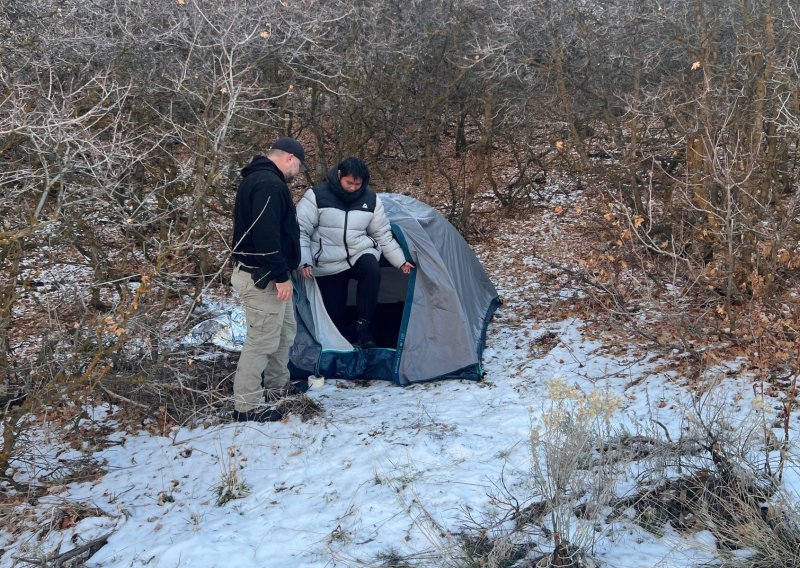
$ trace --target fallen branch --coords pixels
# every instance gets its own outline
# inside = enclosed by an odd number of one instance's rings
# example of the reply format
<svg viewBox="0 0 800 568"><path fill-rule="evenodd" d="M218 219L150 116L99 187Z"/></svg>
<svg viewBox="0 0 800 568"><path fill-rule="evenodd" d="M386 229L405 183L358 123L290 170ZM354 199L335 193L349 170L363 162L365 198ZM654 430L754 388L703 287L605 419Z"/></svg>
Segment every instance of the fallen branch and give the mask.
<svg viewBox="0 0 800 568"><path fill-rule="evenodd" d="M130 404L144 409L148 411L150 407L141 403L132 400L124 396L114 392L102 385L98 385L103 392L112 397Z"/></svg>
<svg viewBox="0 0 800 568"><path fill-rule="evenodd" d="M87 542L80 546L49 559L39 559L14 556L14 560L44 567L49 567L56 568L61 566L68 561L87 552L90 553L87 559L91 556L106 544L108 539L113 533L107 533L107 534Z"/></svg>

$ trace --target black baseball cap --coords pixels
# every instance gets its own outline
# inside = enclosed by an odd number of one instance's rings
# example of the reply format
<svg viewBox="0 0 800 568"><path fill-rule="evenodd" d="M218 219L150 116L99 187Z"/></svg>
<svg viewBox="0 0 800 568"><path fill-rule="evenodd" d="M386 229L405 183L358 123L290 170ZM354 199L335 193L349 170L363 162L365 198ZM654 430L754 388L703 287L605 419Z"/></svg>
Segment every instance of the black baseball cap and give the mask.
<svg viewBox="0 0 800 568"><path fill-rule="evenodd" d="M301 171L306 171L307 167L305 161L305 153L302 144L296 139L289 137L279 137L272 146L273 151L275 149L284 151L293 155L299 159L301 163Z"/></svg>

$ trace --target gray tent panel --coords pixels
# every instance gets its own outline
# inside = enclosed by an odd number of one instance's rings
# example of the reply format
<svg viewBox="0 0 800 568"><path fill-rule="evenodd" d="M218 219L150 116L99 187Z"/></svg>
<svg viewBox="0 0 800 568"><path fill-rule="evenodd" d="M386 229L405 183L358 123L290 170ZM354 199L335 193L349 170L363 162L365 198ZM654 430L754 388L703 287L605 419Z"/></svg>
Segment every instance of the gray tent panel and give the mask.
<svg viewBox="0 0 800 568"><path fill-rule="evenodd" d="M330 318L325 309L320 292L315 280L294 277L295 295L295 313L298 327L295 342L291 351L291 360L295 367L312 372L316 371L318 361L322 350L350 352L354 350L354 346L343 337Z"/></svg>

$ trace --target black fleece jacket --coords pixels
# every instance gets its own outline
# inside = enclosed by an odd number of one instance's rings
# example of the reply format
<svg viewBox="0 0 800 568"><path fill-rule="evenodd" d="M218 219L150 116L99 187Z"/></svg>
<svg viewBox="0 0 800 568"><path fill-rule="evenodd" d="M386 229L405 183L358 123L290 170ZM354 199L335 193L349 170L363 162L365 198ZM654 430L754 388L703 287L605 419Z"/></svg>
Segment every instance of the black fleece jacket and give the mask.
<svg viewBox="0 0 800 568"><path fill-rule="evenodd" d="M246 265L262 267L268 270L269 278L279 283L289 280L289 270L297 269L300 259L299 231L295 207L283 173L272 161L263 156L256 156L242 171L242 178L237 191L234 213L233 244L233 258Z"/></svg>

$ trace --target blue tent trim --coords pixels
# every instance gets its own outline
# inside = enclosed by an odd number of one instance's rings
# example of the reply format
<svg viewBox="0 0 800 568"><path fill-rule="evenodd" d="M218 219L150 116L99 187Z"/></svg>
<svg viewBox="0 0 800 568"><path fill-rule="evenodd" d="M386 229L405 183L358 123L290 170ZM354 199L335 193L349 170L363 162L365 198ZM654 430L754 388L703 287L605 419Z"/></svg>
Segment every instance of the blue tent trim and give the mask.
<svg viewBox="0 0 800 568"><path fill-rule="evenodd" d="M350 351L339 351L323 350L320 355L315 373L316 375L328 378L347 379L370 379L392 381L393 361L395 357L395 350L390 348L357 349Z"/></svg>
<svg viewBox="0 0 800 568"><path fill-rule="evenodd" d="M413 300L417 273L417 269L413 269L409 275L409 279L399 333L395 356L392 368L392 379L395 384L401 384L399 372L400 368L400 363L402 358ZM409 247L402 230L395 224L391 224L391 228L396 239L400 245L407 259L411 258Z"/></svg>
<svg viewBox="0 0 800 568"><path fill-rule="evenodd" d="M477 352L478 361L482 361L482 355L485 348L487 335L488 326L492 319L497 309L502 305L502 301L499 297L495 297L491 302L484 317L482 330ZM481 376L483 376L484 372L482 367L479 362L478 367L479 367Z"/></svg>

